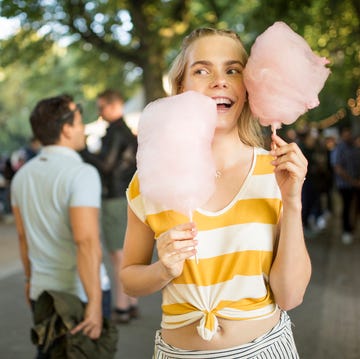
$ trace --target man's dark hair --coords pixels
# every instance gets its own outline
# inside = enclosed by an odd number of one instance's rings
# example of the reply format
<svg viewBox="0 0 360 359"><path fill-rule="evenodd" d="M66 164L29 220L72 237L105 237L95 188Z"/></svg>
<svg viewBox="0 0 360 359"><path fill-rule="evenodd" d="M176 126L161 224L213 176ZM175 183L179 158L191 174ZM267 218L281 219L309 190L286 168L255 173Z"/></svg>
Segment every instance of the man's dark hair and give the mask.
<svg viewBox="0 0 360 359"><path fill-rule="evenodd" d="M339 127L339 131L340 135L344 133L345 132L351 132L352 129L351 128L349 125L343 125Z"/></svg>
<svg viewBox="0 0 360 359"><path fill-rule="evenodd" d="M44 145L51 145L56 143L60 138L60 136L64 123L73 124L74 118L74 113L70 110L69 106L73 99L70 95L65 94L54 97L44 99L39 101L36 105L30 116L30 122L34 136Z"/></svg>
<svg viewBox="0 0 360 359"><path fill-rule="evenodd" d="M123 98L120 92L116 90L112 89L106 89L106 90L98 94L97 98L100 99L100 98L105 100L107 103L111 103L117 101L122 101L123 103Z"/></svg>

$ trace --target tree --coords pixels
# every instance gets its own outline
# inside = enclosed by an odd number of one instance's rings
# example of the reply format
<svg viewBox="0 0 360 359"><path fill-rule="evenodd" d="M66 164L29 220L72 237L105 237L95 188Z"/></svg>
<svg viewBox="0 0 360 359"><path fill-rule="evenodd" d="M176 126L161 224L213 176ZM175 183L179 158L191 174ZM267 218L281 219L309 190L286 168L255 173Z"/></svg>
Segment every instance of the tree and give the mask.
<svg viewBox="0 0 360 359"><path fill-rule="evenodd" d="M133 66L136 73L142 76L142 82L145 89L147 102L163 96L162 79L170 62L174 57L184 34L199 26L229 27L234 21L234 27L242 33L245 29L240 25L255 3L243 1L231 2L227 0L109 0L90 1L78 0L57 0L42 1L1 0L0 16L21 19L22 31L13 38L1 45L7 56L1 60L3 65L10 63L20 55L28 62L39 54L49 50L53 42L66 39L73 46L80 47L83 43L83 49L92 51L92 64L96 69L107 64L109 60L117 61L120 66Z"/></svg>
<svg viewBox="0 0 360 359"><path fill-rule="evenodd" d="M0 0L0 15L9 18L15 18L21 20L21 29L8 39L0 42L1 59L0 64L4 77L0 82L0 88L8 92L11 87L11 94L5 99L0 99L0 125L3 131L0 141L7 148L14 149L29 136L28 116L31 109L39 98L64 92L68 92L85 101L93 100L100 91L107 87L119 87L126 98L131 97L140 84L144 86L146 94L146 102L164 96L162 80L170 62L176 55L182 37L194 27L203 26L229 26L224 22L218 21L222 14L227 12L227 2L203 1L157 0L149 1L82 1L78 0L48 1L37 0L33 2ZM95 114L94 105L87 105L85 119ZM240 13L246 14L246 5L235 5ZM17 89L21 89L22 97L16 96ZM21 72L20 82L13 79Z"/></svg>
<svg viewBox="0 0 360 359"><path fill-rule="evenodd" d="M292 27L309 41L314 49L335 57L333 61L339 61L341 49L353 54L347 57L348 63L347 70L355 67L355 72L359 72L359 60L355 60L358 49L360 6L358 0L292 0L253 1L201 0L111 0L87 1L81 0L23 1L1 0L1 15L7 17L17 17L21 19L23 39L27 44L23 47L30 58L48 49L53 41L65 38L75 47L85 43L95 54L92 65L97 62L96 69L107 64L110 59L122 66L132 67L136 74L142 75L142 82L145 88L147 102L164 95L162 85L162 78L175 52L183 35L195 27L206 25L224 27L233 27L241 33L247 33L243 40L247 44L255 39L256 35L277 19L282 19L290 23ZM9 54L9 61L18 52L9 42L4 48ZM34 32L42 33L42 37L35 42L33 36Z"/></svg>
<svg viewBox="0 0 360 359"><path fill-rule="evenodd" d="M52 1L45 2L41 1L24 2L3 0L1 15L7 17L20 17L22 24L22 40L29 39L34 32L41 33L42 37L35 40L32 36L26 47L27 57L33 57L39 52L48 50L51 43L66 36L74 46L84 43L96 50L98 56L97 61L104 67L106 61L101 62L101 58L115 59L122 65L130 63L139 68L143 78L147 101L163 96L162 79L166 66L167 52L178 39L190 26L189 10L191 1L170 1L160 0L144 1L140 0L126 1L90 1L74 0ZM13 58L15 53L21 49L16 49L12 43L8 42L4 47L9 53L8 62Z"/></svg>
<svg viewBox="0 0 360 359"><path fill-rule="evenodd" d="M336 112L341 108L346 108L348 99L354 96L360 85L360 2L356 0L295 0L291 1L285 0L273 0L269 2L263 2L262 6L257 8L247 19L247 26L250 31L264 29L276 19L284 21L307 40L311 48L321 56L326 56L330 61L331 74L320 94L321 106L307 113L305 117L311 120L320 120Z"/></svg>
<svg viewBox="0 0 360 359"><path fill-rule="evenodd" d="M140 85L144 86L147 102L163 96L162 78L177 52L182 38L195 27L210 26L234 29L240 34L248 50L257 36L276 20L283 20L308 41L313 50L331 60L332 74L320 96L321 106L306 115L311 119L320 119L346 106L347 99L354 95L360 82L360 42L360 5L358 0L250 0L51 0L36 0L32 1L14 0L0 0L0 16L20 19L22 29L9 39L0 42L1 59L0 64L6 73L17 63L31 66L34 73L27 78L30 89L38 94L49 93L48 86L56 84L56 92L69 89L78 91L84 98L92 100L98 92L109 86L121 88L129 98ZM0 104L0 122L2 109L7 104ZM56 56L52 63L49 56Z"/></svg>

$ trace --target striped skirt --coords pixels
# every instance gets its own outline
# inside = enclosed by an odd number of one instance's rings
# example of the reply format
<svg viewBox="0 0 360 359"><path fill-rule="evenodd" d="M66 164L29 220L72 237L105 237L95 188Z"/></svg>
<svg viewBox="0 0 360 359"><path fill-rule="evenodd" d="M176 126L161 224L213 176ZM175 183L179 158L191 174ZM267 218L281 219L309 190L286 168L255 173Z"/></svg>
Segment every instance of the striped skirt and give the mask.
<svg viewBox="0 0 360 359"><path fill-rule="evenodd" d="M179 349L167 344L162 340L160 330L156 331L155 343L155 347L153 359L190 359L195 358L199 359L214 358L245 359L297 359L299 358L295 344L291 327L291 322L287 313L283 311L279 321L275 327L265 334L249 343L230 348L218 350L189 350Z"/></svg>

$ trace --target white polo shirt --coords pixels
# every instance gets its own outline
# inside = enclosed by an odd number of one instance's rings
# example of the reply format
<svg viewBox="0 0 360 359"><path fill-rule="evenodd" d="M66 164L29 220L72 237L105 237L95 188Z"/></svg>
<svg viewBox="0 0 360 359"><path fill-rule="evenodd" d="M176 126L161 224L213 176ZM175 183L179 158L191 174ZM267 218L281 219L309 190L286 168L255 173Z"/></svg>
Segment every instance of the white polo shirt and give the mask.
<svg viewBox="0 0 360 359"><path fill-rule="evenodd" d="M38 155L23 166L16 174L11 185L11 197L12 205L20 209L28 244L28 252L31 265L31 285L30 298L34 300L45 290L55 290L64 291L78 296L82 301L87 302L87 297L77 271L76 248L71 229L69 214L69 207L93 207L100 208L101 194L101 184L98 172L93 166L85 163L77 152L69 148L61 146L45 146ZM102 266L102 290L110 289L109 279L106 274L104 266Z"/></svg>

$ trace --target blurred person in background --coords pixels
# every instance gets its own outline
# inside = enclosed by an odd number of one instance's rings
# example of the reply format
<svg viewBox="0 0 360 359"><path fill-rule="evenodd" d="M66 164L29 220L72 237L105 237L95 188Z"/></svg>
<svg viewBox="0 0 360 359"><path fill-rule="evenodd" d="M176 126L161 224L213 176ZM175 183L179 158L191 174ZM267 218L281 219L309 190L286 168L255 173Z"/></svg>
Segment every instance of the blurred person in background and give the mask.
<svg viewBox="0 0 360 359"><path fill-rule="evenodd" d="M25 162L29 161L31 159L36 156L39 152L41 148L41 142L34 136L30 138L29 142L23 149L25 158Z"/></svg>
<svg viewBox="0 0 360 359"><path fill-rule="evenodd" d="M28 143L24 146L12 152L10 156L5 159L3 171L3 176L5 181L4 186L4 207L3 211L5 216L5 221L12 222L13 220L11 206L11 197L10 188L12 179L17 171L28 161L38 154L41 144L35 137L31 137Z"/></svg>
<svg viewBox="0 0 360 359"><path fill-rule="evenodd" d="M356 178L356 167L354 159L355 154L355 150L351 128L346 126L340 129L340 141L336 146L332 153L332 158L331 158L335 176L335 184L342 200L342 210L341 214L342 218L342 234L341 239L344 244L351 244L353 241L353 236L354 224L351 218L351 211L355 198L355 188L359 186L360 180Z"/></svg>
<svg viewBox="0 0 360 359"><path fill-rule="evenodd" d="M103 318L109 318L111 311L110 281L103 266L99 225L99 211L101 200L101 184L98 172L94 167L83 162L77 151L83 149L85 145L84 125L82 121L82 111L80 105L75 104L70 96L63 95L44 99L38 102L30 116L32 130L44 147L39 154L20 168L14 176L11 186L11 198L20 247L20 251L25 277L25 293L34 313L34 326L36 323L36 313L47 308L39 308L38 302L45 291L55 291L76 296L85 307L83 320L72 328L71 335L81 332L91 340L99 339L103 329ZM38 343L38 358L47 358L54 350L58 350L60 343L55 341L49 349Z"/></svg>
<svg viewBox="0 0 360 359"><path fill-rule="evenodd" d="M327 155L325 146L320 140L319 134L316 129L307 129L307 130L299 133L299 146L308 161L308 172L302 190L302 218L304 227L305 235L309 237L313 236L326 227L325 212L322 203L322 194L326 193L328 186L329 178L332 174L328 171L327 160Z"/></svg>
<svg viewBox="0 0 360 359"><path fill-rule="evenodd" d="M329 178L327 179L328 181L327 189L326 194L326 202L327 206L328 216L329 217L334 214L334 203L333 199L334 185L334 169L331 162L332 153L335 148L337 144L337 140L335 136L333 135L328 135L324 136L324 143L326 148L327 164L328 173L330 174Z"/></svg>
<svg viewBox="0 0 360 359"><path fill-rule="evenodd" d="M101 148L98 154L93 154L88 151L81 151L84 160L94 165L100 173L102 182L102 212L101 216L103 237L104 242L112 261L115 284L115 306L113 314L113 318L117 323L122 324L128 323L131 319L139 317L137 298L130 297L124 293L123 286L120 277L120 271L123 253L123 246L127 220L127 201L125 196L125 192L130 181L136 169L136 161L137 141L136 137L131 131L125 122L123 116L124 101L121 95L118 91L112 89L108 89L98 95L97 102L99 114L103 119L109 123L101 143Z"/></svg>
<svg viewBox="0 0 360 359"><path fill-rule="evenodd" d="M357 134L354 138L354 157L353 162L354 160L355 177L356 181L355 192L355 203L354 208L353 223L355 224L359 223L358 219L360 215L360 134Z"/></svg>

